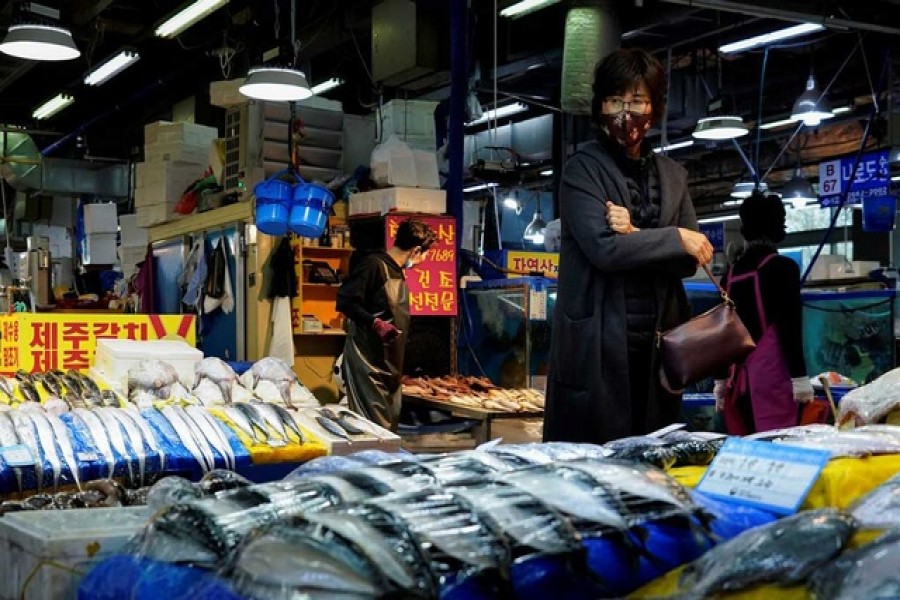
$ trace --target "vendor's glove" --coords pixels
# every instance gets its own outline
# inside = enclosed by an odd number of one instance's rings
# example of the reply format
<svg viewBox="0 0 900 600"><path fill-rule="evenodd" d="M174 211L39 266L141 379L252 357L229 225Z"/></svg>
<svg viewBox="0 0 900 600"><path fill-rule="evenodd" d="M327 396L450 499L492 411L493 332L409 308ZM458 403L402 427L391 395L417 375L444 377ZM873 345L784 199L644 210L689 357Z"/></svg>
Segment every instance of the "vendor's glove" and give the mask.
<svg viewBox="0 0 900 600"><path fill-rule="evenodd" d="M392 324L381 319L376 318L373 323L373 329L375 332L383 342L388 343L394 341L400 336L401 332L399 329Z"/></svg>
<svg viewBox="0 0 900 600"><path fill-rule="evenodd" d="M717 380L714 381L713 394L715 398L715 408L717 412L722 412L724 408L725 397L727 388L727 380Z"/></svg>
<svg viewBox="0 0 900 600"><path fill-rule="evenodd" d="M798 377L791 380L792 384L793 396L794 401L798 403L805 403L813 400L814 394L813 388L808 377Z"/></svg>

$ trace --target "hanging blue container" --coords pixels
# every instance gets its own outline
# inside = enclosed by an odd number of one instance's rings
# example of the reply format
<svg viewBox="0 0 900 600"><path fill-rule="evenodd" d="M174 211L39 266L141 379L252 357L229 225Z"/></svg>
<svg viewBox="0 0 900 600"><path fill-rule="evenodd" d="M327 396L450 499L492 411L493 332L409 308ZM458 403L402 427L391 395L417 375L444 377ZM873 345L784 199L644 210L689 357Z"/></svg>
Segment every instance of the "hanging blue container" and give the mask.
<svg viewBox="0 0 900 600"><path fill-rule="evenodd" d="M281 170L268 179L257 184L254 188L254 193L256 197L256 225L259 231L267 235L280 236L288 233L288 222L295 188L294 184L280 178L286 174L291 174L286 170Z"/></svg>
<svg viewBox="0 0 900 600"><path fill-rule="evenodd" d="M332 192L323 186L316 184L300 182L294 189L292 206L290 211L289 224L290 229L300 237L317 238L323 234L334 199Z"/></svg>
<svg viewBox="0 0 900 600"><path fill-rule="evenodd" d="M879 197L864 197L862 200L863 224L863 230L867 232L889 232L894 229L897 206L896 196L881 196Z"/></svg>

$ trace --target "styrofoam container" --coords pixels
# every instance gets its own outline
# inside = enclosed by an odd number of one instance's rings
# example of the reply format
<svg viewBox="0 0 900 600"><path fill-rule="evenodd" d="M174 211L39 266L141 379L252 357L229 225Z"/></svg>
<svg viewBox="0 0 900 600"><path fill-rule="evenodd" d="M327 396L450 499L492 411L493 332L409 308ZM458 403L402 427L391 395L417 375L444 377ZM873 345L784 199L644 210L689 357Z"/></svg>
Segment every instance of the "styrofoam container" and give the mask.
<svg viewBox="0 0 900 600"><path fill-rule="evenodd" d="M382 139L386 139L389 135L394 134L405 140L407 136L420 139L426 138L431 140L430 145L434 148L435 130L434 111L439 103L433 101L411 100L392 100L384 105L381 111L382 119Z"/></svg>
<svg viewBox="0 0 900 600"><path fill-rule="evenodd" d="M101 264L115 264L117 261L117 233L96 233L86 235L82 243L82 257L84 264L89 264L94 265Z"/></svg>
<svg viewBox="0 0 900 600"><path fill-rule="evenodd" d="M137 225L137 215L133 214L119 216L120 240L122 247L129 248L141 248L143 253L149 241L147 229Z"/></svg>
<svg viewBox="0 0 900 600"><path fill-rule="evenodd" d="M144 126L144 143L147 144L175 142L198 146L208 146L210 142L218 137L218 132L217 128L207 126L194 123L158 121Z"/></svg>
<svg viewBox="0 0 900 600"><path fill-rule="evenodd" d="M84 227L85 233L89 234L108 233L117 233L118 229L116 203L95 203L93 204L85 204L83 207Z"/></svg>
<svg viewBox="0 0 900 600"><path fill-rule="evenodd" d="M209 156L209 148L212 142L201 145L188 144L181 142L159 142L144 145L144 157L146 162L172 162L191 163L206 168Z"/></svg>
<svg viewBox="0 0 900 600"><path fill-rule="evenodd" d="M350 195L349 202L349 215L380 213L378 214L386 214L391 211L439 214L446 212L446 192L442 190L428 189L424 188L390 187Z"/></svg>
<svg viewBox="0 0 900 600"><path fill-rule="evenodd" d="M159 360L171 364L175 369L182 383L191 387L194 381L196 364L203 359L203 352L180 340L151 340L145 341L121 339L98 339L94 361L94 366L111 382L121 381L122 377L127 378L128 370L143 360Z"/></svg>
<svg viewBox="0 0 900 600"><path fill-rule="evenodd" d="M149 205L137 206L136 211L137 222L140 227L150 227L179 219L182 216L173 211L178 201L173 201Z"/></svg>
<svg viewBox="0 0 900 600"><path fill-rule="evenodd" d="M151 513L148 507L120 507L114 508L76 509L61 511L26 511L6 514L0 521L0 594L0 600L38 600L75 598L80 581L95 564L120 551L128 541L147 521Z"/></svg>

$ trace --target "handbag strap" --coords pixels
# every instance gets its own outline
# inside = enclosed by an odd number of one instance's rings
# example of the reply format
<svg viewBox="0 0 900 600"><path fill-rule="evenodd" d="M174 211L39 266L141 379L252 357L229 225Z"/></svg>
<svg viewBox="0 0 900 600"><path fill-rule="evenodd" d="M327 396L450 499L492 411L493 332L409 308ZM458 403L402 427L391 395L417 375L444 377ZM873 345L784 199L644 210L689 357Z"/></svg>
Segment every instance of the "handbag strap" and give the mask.
<svg viewBox="0 0 900 600"><path fill-rule="evenodd" d="M733 302L728 294L725 289L723 289L712 273L708 265L704 264L702 267L709 278L721 296L723 301L728 304L733 306Z"/></svg>

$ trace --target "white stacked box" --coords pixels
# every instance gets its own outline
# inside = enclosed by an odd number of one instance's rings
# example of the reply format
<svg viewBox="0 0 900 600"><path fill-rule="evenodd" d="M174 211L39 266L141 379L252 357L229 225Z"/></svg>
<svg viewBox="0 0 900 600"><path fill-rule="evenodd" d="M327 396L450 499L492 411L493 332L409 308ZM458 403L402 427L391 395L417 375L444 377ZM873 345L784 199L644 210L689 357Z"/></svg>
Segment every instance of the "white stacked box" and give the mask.
<svg viewBox="0 0 900 600"><path fill-rule="evenodd" d="M178 340L158 340L144 341L113 339L98 339L96 348L94 367L112 386L127 390L127 375L129 369L144 360L161 360L173 366L182 383L187 386L193 386L196 364L203 359L203 353L185 342Z"/></svg>
<svg viewBox="0 0 900 600"><path fill-rule="evenodd" d="M149 241L147 229L137 225L137 215L133 214L119 216L120 238L122 247L131 247L145 249Z"/></svg>
<svg viewBox="0 0 900 600"><path fill-rule="evenodd" d="M82 243L82 258L85 265L111 265L117 263L117 233L98 233L94 234L86 235Z"/></svg>
<svg viewBox="0 0 900 600"><path fill-rule="evenodd" d="M99 234L116 233L118 228L116 203L101 203L87 204L83 206L84 230L86 234Z"/></svg>
<svg viewBox="0 0 900 600"><path fill-rule="evenodd" d="M434 114L438 102L415 100L393 100L384 105L381 112L382 120L381 139L385 140L392 134L396 135L413 147L434 152L436 144L436 138Z"/></svg>
<svg viewBox="0 0 900 600"><path fill-rule="evenodd" d="M74 509L63 511L27 511L5 514L0 521L0 562L0 600L44 600L52 598L75 598L82 578L98 563L122 550L130 538L144 526L151 513L147 507Z"/></svg>
<svg viewBox="0 0 900 600"><path fill-rule="evenodd" d="M137 272L139 263L144 260L146 253L146 246L127 246L123 245L118 247L118 255L123 275L127 279Z"/></svg>
<svg viewBox="0 0 900 600"><path fill-rule="evenodd" d="M349 215L378 213L383 214L393 211L438 214L446 213L446 192L442 190L402 187L390 187L349 195Z"/></svg>
<svg viewBox="0 0 900 600"><path fill-rule="evenodd" d="M173 220L179 216L172 210L187 187L202 176L208 165L211 145L218 135L216 128L190 123L174 123L162 121L146 125L144 129L144 152L145 162L137 164L135 180L135 202L138 227L149 227Z"/></svg>

